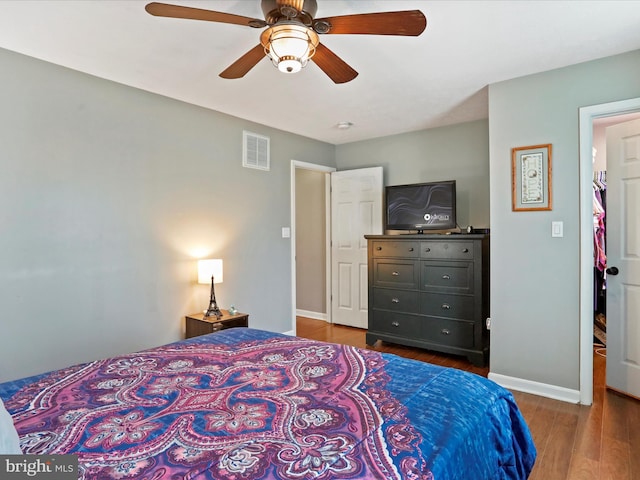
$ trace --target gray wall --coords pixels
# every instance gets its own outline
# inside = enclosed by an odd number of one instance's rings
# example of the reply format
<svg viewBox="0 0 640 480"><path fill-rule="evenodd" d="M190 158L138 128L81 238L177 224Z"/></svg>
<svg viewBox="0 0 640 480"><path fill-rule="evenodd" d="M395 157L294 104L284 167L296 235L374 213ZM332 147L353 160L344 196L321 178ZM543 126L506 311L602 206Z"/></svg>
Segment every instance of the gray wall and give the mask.
<svg viewBox="0 0 640 480"><path fill-rule="evenodd" d="M376 166L384 166L384 185L392 185L455 179L457 191L457 222L463 228L470 224L476 227L489 227L489 153L488 120L480 120L461 124L340 145L336 147L336 162L339 169L349 169Z"/></svg>
<svg viewBox="0 0 640 480"><path fill-rule="evenodd" d="M296 309L319 314L326 314L326 223L326 217L325 172L296 168L296 300Z"/></svg>
<svg viewBox="0 0 640 480"><path fill-rule="evenodd" d="M0 50L3 74L0 85L0 296L2 307L0 346L0 381L87 360L164 343L181 337L183 314L206 307L208 288L195 284L195 257L214 256L225 259L225 282L216 287L220 303L250 313L250 326L278 331L291 329L289 241L281 238L279 228L289 224L290 159L347 169L383 165L386 185L453 178L458 181L459 225L491 226L492 372L572 389L579 388L578 213L578 107L640 97L640 51L499 83L490 87L490 119L334 147L92 77ZM549 212L511 212L510 148L541 143L553 143L553 210ZM241 169L241 129L271 136L273 170L269 172ZM551 220L564 220L564 238L550 238Z"/></svg>
<svg viewBox="0 0 640 480"><path fill-rule="evenodd" d="M492 320L491 343L491 372L575 390L579 388L579 129L579 107L640 97L640 50L629 53L491 85L489 93L491 173L491 312ZM511 212L510 150L514 147L547 143L553 145L553 210L540 212ZM564 238L551 238L551 221L564 221Z"/></svg>
<svg viewBox="0 0 640 480"><path fill-rule="evenodd" d="M0 49L0 63L3 73L0 82L0 301L2 307L0 345L0 382L80 362L178 340L183 332L183 316L208 306L208 287L196 284L196 257L224 258L224 283L215 286L219 302L224 309L233 302L239 310L250 314L249 326L276 331L291 330L290 239L281 239L281 227L290 224L290 159L334 166L333 146L113 83ZM242 168L242 129L271 137L271 172Z"/></svg>
<svg viewBox="0 0 640 480"><path fill-rule="evenodd" d="M491 372L498 374L575 390L579 389L579 161L578 108L640 96L640 50L621 55L491 85L489 91L489 120L474 122L336 146L336 162L339 169L384 165L386 185L434 180L456 179L458 188L458 225L491 226ZM511 212L511 148L545 143L553 144L553 210L548 212ZM564 221L564 238L551 238L551 221Z"/></svg>

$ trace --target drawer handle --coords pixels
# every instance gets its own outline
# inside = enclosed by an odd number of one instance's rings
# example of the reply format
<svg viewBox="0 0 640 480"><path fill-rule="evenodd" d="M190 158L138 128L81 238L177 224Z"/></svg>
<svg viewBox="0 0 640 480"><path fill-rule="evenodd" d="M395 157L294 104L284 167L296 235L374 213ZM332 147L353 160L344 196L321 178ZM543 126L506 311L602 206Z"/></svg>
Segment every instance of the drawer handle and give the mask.
<svg viewBox="0 0 640 480"><path fill-rule="evenodd" d="M445 328L441 330L441 334L446 335L450 335L451 331Z"/></svg>
<svg viewBox="0 0 640 480"><path fill-rule="evenodd" d="M393 271L392 274L392 276L399 276L399 272L395 271Z"/></svg>
<svg viewBox="0 0 640 480"><path fill-rule="evenodd" d="M451 309L451 306L448 304L445 303L441 305L441 308L447 310Z"/></svg>
<svg viewBox="0 0 640 480"><path fill-rule="evenodd" d="M377 251L381 251L382 249L382 247L381 246L377 246L376 249Z"/></svg>
<svg viewBox="0 0 640 480"><path fill-rule="evenodd" d="M400 323L396 321L392 322L391 325L395 327L399 327L400 325Z"/></svg>
<svg viewBox="0 0 640 480"><path fill-rule="evenodd" d="M450 275L446 274L444 274L443 276L442 274L442 279L447 280L451 279L450 278Z"/></svg>
<svg viewBox="0 0 640 480"><path fill-rule="evenodd" d="M464 253L468 253L469 251L469 249L467 248L465 248L461 251Z"/></svg>
<svg viewBox="0 0 640 480"><path fill-rule="evenodd" d="M413 246L412 248L411 246L409 249L409 252L413 252L414 250Z"/></svg>
<svg viewBox="0 0 640 480"><path fill-rule="evenodd" d="M432 250L429 248L425 248L425 252L429 252Z"/></svg>
<svg viewBox="0 0 640 480"><path fill-rule="evenodd" d="M395 304L399 304L400 303L399 299L394 297L394 298L391 299L391 302Z"/></svg>

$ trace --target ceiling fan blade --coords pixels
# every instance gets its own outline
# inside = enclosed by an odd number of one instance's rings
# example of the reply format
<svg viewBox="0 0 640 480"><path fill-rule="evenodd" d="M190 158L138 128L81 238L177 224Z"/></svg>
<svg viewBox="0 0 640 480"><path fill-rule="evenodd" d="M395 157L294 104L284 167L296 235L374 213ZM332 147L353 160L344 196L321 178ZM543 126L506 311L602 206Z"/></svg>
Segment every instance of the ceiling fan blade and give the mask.
<svg viewBox="0 0 640 480"><path fill-rule="evenodd" d="M348 15L323 18L314 20L314 28L318 33L339 34L361 34L384 35L418 36L425 30L427 22L426 16L419 10L413 10L409 11L386 12ZM327 24L329 29L325 33L327 26Z"/></svg>
<svg viewBox="0 0 640 480"><path fill-rule="evenodd" d="M227 13L168 4L153 2L146 5L145 10L150 14L156 16L175 18L190 19L248 26L256 28L262 28L268 24L263 20Z"/></svg>
<svg viewBox="0 0 640 480"><path fill-rule="evenodd" d="M317 47L314 55L311 59L319 68L337 84L346 83L354 79L359 74L357 72L339 57L324 45L320 43Z"/></svg>
<svg viewBox="0 0 640 480"><path fill-rule="evenodd" d="M219 76L226 79L234 79L241 78L253 68L265 55L264 47L259 44L242 56L221 73L220 72Z"/></svg>

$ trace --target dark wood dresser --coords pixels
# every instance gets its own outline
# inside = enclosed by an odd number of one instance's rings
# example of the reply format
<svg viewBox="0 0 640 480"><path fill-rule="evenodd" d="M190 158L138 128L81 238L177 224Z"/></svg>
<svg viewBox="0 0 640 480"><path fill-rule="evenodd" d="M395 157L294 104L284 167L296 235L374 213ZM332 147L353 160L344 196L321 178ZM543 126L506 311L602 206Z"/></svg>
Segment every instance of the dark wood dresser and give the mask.
<svg viewBox="0 0 640 480"><path fill-rule="evenodd" d="M489 315L489 235L471 234L449 235L367 235L368 247L368 331L366 335L366 344L373 345L379 340L465 356L475 365L485 366L488 360L489 342L486 320Z"/></svg>

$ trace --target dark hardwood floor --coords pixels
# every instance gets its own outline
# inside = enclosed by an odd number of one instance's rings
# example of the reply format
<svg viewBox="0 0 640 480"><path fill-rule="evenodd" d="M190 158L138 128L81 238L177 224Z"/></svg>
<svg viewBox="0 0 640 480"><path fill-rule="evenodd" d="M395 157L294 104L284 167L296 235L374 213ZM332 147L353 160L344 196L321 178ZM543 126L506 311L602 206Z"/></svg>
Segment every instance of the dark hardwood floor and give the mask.
<svg viewBox="0 0 640 480"><path fill-rule="evenodd" d="M529 480L640 480L640 401L620 395L605 388L605 372L606 358L594 353L594 402L592 406L577 405L514 391L513 394L530 428L538 453L537 460ZM487 377L489 369L476 367L461 357L446 355L415 348L379 342L375 347L368 347L365 342L365 330L349 327L329 324L323 321L297 317L297 335L301 337L366 348L440 365L457 368Z"/></svg>

